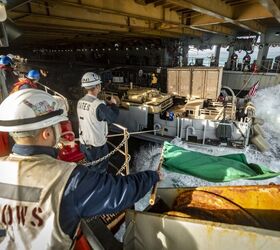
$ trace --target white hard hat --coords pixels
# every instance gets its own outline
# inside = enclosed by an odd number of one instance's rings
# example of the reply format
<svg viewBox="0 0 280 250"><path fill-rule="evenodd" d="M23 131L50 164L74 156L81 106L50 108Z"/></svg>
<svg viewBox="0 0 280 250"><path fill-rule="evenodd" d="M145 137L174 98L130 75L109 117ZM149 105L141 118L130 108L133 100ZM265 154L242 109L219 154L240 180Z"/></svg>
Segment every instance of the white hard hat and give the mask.
<svg viewBox="0 0 280 250"><path fill-rule="evenodd" d="M7 54L8 57L12 60L14 60L16 56L12 54Z"/></svg>
<svg viewBox="0 0 280 250"><path fill-rule="evenodd" d="M91 87L93 87L97 85L102 83L101 78L99 75L93 72L88 72L84 74L81 80L81 86L86 88Z"/></svg>
<svg viewBox="0 0 280 250"><path fill-rule="evenodd" d="M57 101L58 105L58 109L62 109L64 111L63 114L65 116L69 115L68 114L69 108L69 104L66 98L61 97L63 96L53 95L53 98Z"/></svg>
<svg viewBox="0 0 280 250"><path fill-rule="evenodd" d="M7 97L0 105L0 131L9 132L21 132L26 131L35 130L48 127L59 123L59 122L68 120L68 118L63 114L63 110L59 108L58 102L49 94L41 90L33 89L24 89L16 92Z"/></svg>

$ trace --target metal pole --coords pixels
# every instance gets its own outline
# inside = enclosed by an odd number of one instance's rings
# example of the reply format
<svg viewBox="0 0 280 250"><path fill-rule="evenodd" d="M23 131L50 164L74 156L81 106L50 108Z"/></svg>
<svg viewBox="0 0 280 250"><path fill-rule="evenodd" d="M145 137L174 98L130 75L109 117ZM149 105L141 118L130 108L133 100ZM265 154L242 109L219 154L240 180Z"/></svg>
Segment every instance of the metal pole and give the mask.
<svg viewBox="0 0 280 250"><path fill-rule="evenodd" d="M124 131L125 143L124 148L125 146L125 155L126 171L126 175L130 174L129 173L129 169L128 154L128 132L126 128Z"/></svg>
<svg viewBox="0 0 280 250"><path fill-rule="evenodd" d="M149 202L150 205L154 205L155 203L156 195L158 184L158 182L153 186ZM163 152L164 150L162 149L159 163L157 171L160 171L161 168L163 163L164 158L163 156Z"/></svg>
<svg viewBox="0 0 280 250"><path fill-rule="evenodd" d="M157 129L153 130L142 131L136 132L129 132L127 131L128 134L132 135L139 134L150 133L160 131L162 131L162 129ZM123 136L123 132L122 134L117 134L107 135L107 138L121 136Z"/></svg>
<svg viewBox="0 0 280 250"><path fill-rule="evenodd" d="M123 150L118 149L116 150L124 156L126 156L125 153L126 152L121 151ZM106 142L113 147L115 150L116 146L117 145L115 145L109 141Z"/></svg>
<svg viewBox="0 0 280 250"><path fill-rule="evenodd" d="M206 120L206 125L204 126L203 137L203 143L202 143L204 146L205 142L206 132L208 125L208 120Z"/></svg>

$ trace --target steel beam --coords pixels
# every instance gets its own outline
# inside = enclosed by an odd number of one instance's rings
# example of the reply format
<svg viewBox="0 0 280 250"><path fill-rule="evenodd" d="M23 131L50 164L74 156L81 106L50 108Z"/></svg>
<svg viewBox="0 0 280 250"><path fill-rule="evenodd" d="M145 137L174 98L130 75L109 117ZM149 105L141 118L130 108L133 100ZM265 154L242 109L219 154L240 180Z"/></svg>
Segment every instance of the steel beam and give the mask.
<svg viewBox="0 0 280 250"><path fill-rule="evenodd" d="M206 32L210 32L214 34L220 34L231 35L235 35L236 33L237 32L233 29L220 25L211 24L213 25L197 26L193 26L192 28Z"/></svg>
<svg viewBox="0 0 280 250"><path fill-rule="evenodd" d="M276 18L279 23L280 21L280 1L278 0L259 0L259 1L263 7L264 7Z"/></svg>
<svg viewBox="0 0 280 250"><path fill-rule="evenodd" d="M143 34L151 36L159 37L172 38L179 38L183 35L182 34L174 32L170 32L159 30L144 29L140 29L132 28L131 31L132 33L139 34Z"/></svg>
<svg viewBox="0 0 280 250"><path fill-rule="evenodd" d="M48 18L52 19L69 21L85 23L99 24L109 26L119 27L121 28L128 27L126 23L119 23L107 22L98 20L80 19L82 18L68 17L52 15L48 15L33 13L17 12L13 12L16 14L26 15L25 17L31 16L33 17L40 18L45 19L43 18ZM23 18L24 18L24 16L20 17Z"/></svg>
<svg viewBox="0 0 280 250"><path fill-rule="evenodd" d="M163 19L159 17L163 14L159 11L158 10L158 14L154 14L153 16L149 15L145 15L140 11L143 9L139 9L139 11L135 11L135 9L134 8L134 12L129 12L121 8L115 8L115 9L107 7L102 7L89 4L78 4L73 2L67 1L46 0L48 1L46 2L52 3L51 7L53 8L57 5L64 6L73 7L90 11L95 11L97 12L111 14L121 16L129 17L133 17L138 19L159 22L178 23L178 20L171 20L173 21L167 20L163 20ZM157 17L153 17L154 15L159 16ZM115 5L118 6L120 5Z"/></svg>
<svg viewBox="0 0 280 250"><path fill-rule="evenodd" d="M75 34L113 34L120 37L140 37L147 38L147 36L151 36L161 38L159 37L170 38L178 38L182 36L182 34L174 32L164 31L158 30L135 28L137 27L131 28L128 33L128 31L122 31L124 32L113 30L108 30L100 29L100 27L93 26L90 28L86 28L79 26L67 26L60 24L58 24L58 22L53 23L55 24L49 23L48 28L47 26L48 31L53 31L65 33L67 31L77 32ZM32 21L25 21L21 22L19 26L26 28L41 28L43 23L38 22L34 22L34 20Z"/></svg>
<svg viewBox="0 0 280 250"><path fill-rule="evenodd" d="M166 0L162 0L160 1L156 1L154 4L155 7L157 7L166 3Z"/></svg>
<svg viewBox="0 0 280 250"><path fill-rule="evenodd" d="M56 5L58 5L66 7L72 7L81 9L81 8L88 11L93 11L101 13L112 14L118 16L133 18L146 21L157 23L162 23L179 25L181 28L190 29L191 32L191 28L189 26L182 23L179 15L176 19L172 17L170 17L167 19L163 19L162 16L162 12L158 11L154 14L152 16L147 13L147 15L141 14L144 12L139 9L138 13L142 13L140 14L136 14L133 12L128 12L124 10L119 9L113 9L105 7L100 7L91 5L83 4L78 4L73 2L67 1L60 1L48 0L46 1L50 3L49 8L50 8L54 9ZM191 33L195 36L201 36L203 32L197 32L197 31L193 29Z"/></svg>
<svg viewBox="0 0 280 250"><path fill-rule="evenodd" d="M63 35L72 34L73 36L80 35L78 36L88 37L89 34L94 36L90 36L91 40L97 40L101 38L103 39L105 37L100 37L102 34L102 36L107 35L111 37L109 38L108 36L108 40L112 40L112 38L116 39L128 37L144 37L142 38L148 37L144 34L142 34L135 32L134 34L133 32L127 33L123 33L111 31L106 31L92 28L90 29L86 29L82 27L72 27L70 28L66 26L50 24L46 29L47 34L48 33L57 33L58 35L62 34L63 37ZM41 29L42 25L41 23L28 22L24 21L19 26L24 29L27 34L31 33L36 31L38 37L38 32L44 33L46 31ZM158 37L158 34L153 35L157 37ZM44 39L42 35L41 37ZM168 36L163 36L166 37Z"/></svg>
<svg viewBox="0 0 280 250"><path fill-rule="evenodd" d="M171 6L170 11L178 11L182 9L181 7L172 7Z"/></svg>
<svg viewBox="0 0 280 250"><path fill-rule="evenodd" d="M192 33L187 29L175 27L166 27L164 28L145 29L141 28L131 28L130 30L135 33L147 34L151 34L159 36L161 35L165 37L170 37L179 38L183 36L193 36L194 33ZM196 32L197 31L191 30L192 32Z"/></svg>
<svg viewBox="0 0 280 250"><path fill-rule="evenodd" d="M256 33L264 33L266 29L266 27L256 22L255 23L245 24L234 19L234 8L226 4L220 0L211 0L211 4L210 5L209 1L200 0L168 0L169 2L181 7L188 8L215 18L224 20L224 22L227 22L232 23L238 26Z"/></svg>
<svg viewBox="0 0 280 250"><path fill-rule="evenodd" d="M224 3L220 0L211 0L211 2L203 0L168 0L168 2L172 3L175 5L194 10L198 12L206 14L210 16L215 16L213 17L224 19L229 18L230 20L233 15L233 8L228 5Z"/></svg>
<svg viewBox="0 0 280 250"><path fill-rule="evenodd" d="M31 2L31 0L8 0L7 3L6 8L8 11L11 10L15 9L27 3Z"/></svg>
<svg viewBox="0 0 280 250"><path fill-rule="evenodd" d="M273 17L271 13L262 6L259 4L252 4L244 6L242 8L238 7L234 7L234 20L238 21L239 22L257 19L260 19ZM205 25L222 23L226 23L226 21L220 18L215 18L217 17L209 16L204 14L202 15L191 18L191 25L196 26L201 26Z"/></svg>
<svg viewBox="0 0 280 250"><path fill-rule="evenodd" d="M61 32L62 31L63 33L67 31L74 31L78 33L76 34L83 33L91 34L102 33L108 33L111 31L106 31L98 29L90 28L85 28L80 26L72 27L61 25L49 24L47 28L47 30L56 30ZM19 24L16 24L20 27L29 28L29 27L36 28L40 28L40 30L45 23L41 23L39 22L35 23L32 21L24 21Z"/></svg>
<svg viewBox="0 0 280 250"><path fill-rule="evenodd" d="M261 19L270 18L274 16L265 8L260 4L258 3L254 3L256 4L252 4L242 5L242 7L238 6L234 7L234 19L238 21L245 21L250 20Z"/></svg>
<svg viewBox="0 0 280 250"><path fill-rule="evenodd" d="M174 25L174 24L182 28L189 29L189 33L193 36L201 36L203 32L198 32L198 29L194 27L184 24L179 19L176 21L169 18L168 20L164 18L162 18L162 12L156 12L162 19L149 16L142 16L136 15L133 13L129 13L122 11L118 11L106 8L106 6L101 8L96 6L82 4L82 5L75 3L67 1L59 1L47 0L50 4L51 8L53 8L57 5L60 5L66 7L64 8L71 7L82 8L89 11L93 11L101 13L110 14L132 18L132 17L141 20L149 20L150 22L166 24L170 25ZM215 32L222 30L221 34L231 34L235 32L224 31L226 30L222 27L219 28L215 28ZM163 2L164 1L157 1L156 3L160 4L164 4L168 3L167 1ZM212 31L206 28L206 29L202 30L205 32L212 33L213 29ZM65 15L67 9L62 14L60 15ZM164 6L160 7L164 9ZM139 9L139 13L143 13L140 11ZM107 20L105 17L103 20Z"/></svg>
<svg viewBox="0 0 280 250"><path fill-rule="evenodd" d="M64 27L74 27L78 24L82 23L89 24L96 30L105 31L133 32L138 31L138 33L156 35L154 36L173 37L185 36L187 35L196 36L200 33L202 36L202 33L198 31L193 30L189 28L182 28L175 30L178 32L173 32L173 30L169 31L165 31L164 29L171 29L178 28L178 25L173 25L167 24L158 26L158 29L152 29L148 23L146 27L130 26L126 24L110 23L102 21L84 19L76 18L65 17L50 15L51 16L40 14L28 13L26 20L30 21L31 19L35 23L39 23L58 24ZM15 14L26 14L23 12L12 12ZM73 21L77 24L72 25ZM22 15L22 19L24 18ZM87 24L87 28L89 27Z"/></svg>
<svg viewBox="0 0 280 250"><path fill-rule="evenodd" d="M210 25L215 24L224 23L225 21L223 19L210 16L203 14L202 15L194 17L191 18L191 25L194 26L202 26L212 24Z"/></svg>

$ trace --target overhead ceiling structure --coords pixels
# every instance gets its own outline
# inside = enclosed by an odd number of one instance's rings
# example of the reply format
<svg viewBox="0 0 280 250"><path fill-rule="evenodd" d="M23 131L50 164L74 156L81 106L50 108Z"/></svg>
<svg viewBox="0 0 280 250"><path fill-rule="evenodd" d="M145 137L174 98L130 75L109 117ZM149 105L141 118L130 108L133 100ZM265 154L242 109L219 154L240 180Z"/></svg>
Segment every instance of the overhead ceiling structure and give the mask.
<svg viewBox="0 0 280 250"><path fill-rule="evenodd" d="M279 27L280 17L280 1L276 0L161 0L47 0L33 0L25 1L7 1L14 4L8 8L8 16L23 32L23 36L11 44L27 46L42 46L85 43L100 43L104 41L119 41L135 39L159 39L202 38L216 35L223 36L249 36L264 33L271 27Z"/></svg>

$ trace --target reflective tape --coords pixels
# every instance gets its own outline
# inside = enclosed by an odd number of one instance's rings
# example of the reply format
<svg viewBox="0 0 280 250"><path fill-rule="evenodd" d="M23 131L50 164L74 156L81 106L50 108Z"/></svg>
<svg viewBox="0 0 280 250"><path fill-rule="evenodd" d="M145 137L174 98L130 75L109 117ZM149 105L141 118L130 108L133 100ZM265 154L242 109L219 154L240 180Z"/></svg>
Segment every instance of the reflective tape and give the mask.
<svg viewBox="0 0 280 250"><path fill-rule="evenodd" d="M24 186L8 184L4 183L0 183L0 198L15 200L19 201L34 202L38 202L40 198L42 190L41 188Z"/></svg>

